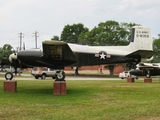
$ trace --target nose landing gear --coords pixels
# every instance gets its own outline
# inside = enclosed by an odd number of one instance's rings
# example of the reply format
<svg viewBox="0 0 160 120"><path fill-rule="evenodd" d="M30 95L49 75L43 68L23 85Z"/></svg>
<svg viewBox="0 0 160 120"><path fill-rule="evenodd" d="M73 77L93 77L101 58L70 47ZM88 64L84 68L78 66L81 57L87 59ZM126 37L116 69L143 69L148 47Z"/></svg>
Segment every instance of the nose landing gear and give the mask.
<svg viewBox="0 0 160 120"><path fill-rule="evenodd" d="M13 73L9 72L8 71L5 75L5 79L8 80L12 80L13 78Z"/></svg>

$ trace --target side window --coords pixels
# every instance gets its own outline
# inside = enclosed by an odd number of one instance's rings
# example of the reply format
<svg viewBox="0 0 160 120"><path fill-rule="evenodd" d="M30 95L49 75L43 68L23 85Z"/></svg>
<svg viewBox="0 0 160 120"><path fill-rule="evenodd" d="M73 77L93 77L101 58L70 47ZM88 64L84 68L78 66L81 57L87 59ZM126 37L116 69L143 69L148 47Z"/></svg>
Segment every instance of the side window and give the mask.
<svg viewBox="0 0 160 120"><path fill-rule="evenodd" d="M54 71L54 69L50 68L49 67L50 71Z"/></svg>
<svg viewBox="0 0 160 120"><path fill-rule="evenodd" d="M38 68L37 67L33 67L33 71L37 71Z"/></svg>
<svg viewBox="0 0 160 120"><path fill-rule="evenodd" d="M43 71L47 71L47 67L43 67L42 70Z"/></svg>

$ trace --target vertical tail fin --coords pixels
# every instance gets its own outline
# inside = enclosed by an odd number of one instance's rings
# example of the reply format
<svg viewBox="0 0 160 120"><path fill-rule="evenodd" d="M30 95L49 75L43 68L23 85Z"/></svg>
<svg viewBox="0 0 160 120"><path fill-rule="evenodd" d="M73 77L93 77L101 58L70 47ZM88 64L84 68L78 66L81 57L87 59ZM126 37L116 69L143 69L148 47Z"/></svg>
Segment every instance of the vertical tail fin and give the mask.
<svg viewBox="0 0 160 120"><path fill-rule="evenodd" d="M151 34L150 28L142 26L134 26L132 29L131 39L130 43L128 47L130 47L131 51L132 51L134 52L129 55L130 56L136 55L140 55L142 59L143 58L148 58L152 57L153 54L153 50L152 43L153 42ZM148 53L152 53L152 54L150 54Z"/></svg>

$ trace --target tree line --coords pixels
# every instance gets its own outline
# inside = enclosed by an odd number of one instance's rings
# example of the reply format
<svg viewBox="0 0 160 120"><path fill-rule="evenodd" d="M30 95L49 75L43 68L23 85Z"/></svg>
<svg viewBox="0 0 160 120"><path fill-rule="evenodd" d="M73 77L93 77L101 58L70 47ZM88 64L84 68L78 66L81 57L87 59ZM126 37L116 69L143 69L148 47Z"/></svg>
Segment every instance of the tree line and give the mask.
<svg viewBox="0 0 160 120"><path fill-rule="evenodd" d="M52 36L54 37L50 39L52 40L58 40L67 42L72 43L87 45L96 46L111 46L115 45L116 46L121 45L125 45L129 44L130 35L130 31L132 27L136 25L135 23L119 23L116 21L111 20L104 22L100 22L97 27L94 27L94 28L90 30L81 23L70 25L68 25L64 26L63 30L60 37L58 36Z"/></svg>

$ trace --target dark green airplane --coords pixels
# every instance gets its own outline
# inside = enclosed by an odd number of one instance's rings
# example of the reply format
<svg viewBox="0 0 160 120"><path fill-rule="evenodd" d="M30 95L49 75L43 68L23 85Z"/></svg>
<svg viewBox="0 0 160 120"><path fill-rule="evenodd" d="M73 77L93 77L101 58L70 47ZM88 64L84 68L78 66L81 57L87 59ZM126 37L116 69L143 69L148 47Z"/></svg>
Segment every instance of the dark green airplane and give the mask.
<svg viewBox="0 0 160 120"><path fill-rule="evenodd" d="M153 54L152 43L153 42L150 30L149 28L141 26L136 26L132 28L130 45L126 46L92 46L73 44L68 43L59 41L55 41L47 40L42 42L43 47L43 51L35 49L29 50L20 51L15 54L11 54L9 58L10 61L12 66L24 68L27 67L35 67L33 66L42 67L47 67L55 69L60 69L57 72L56 76L56 80L60 81L64 80L65 76L65 74L63 70L65 66L76 66L74 67L83 66L94 65L107 64L128 63L139 63L143 58L146 59L152 57ZM13 75L10 74L12 73L6 73L6 79L12 79Z"/></svg>

